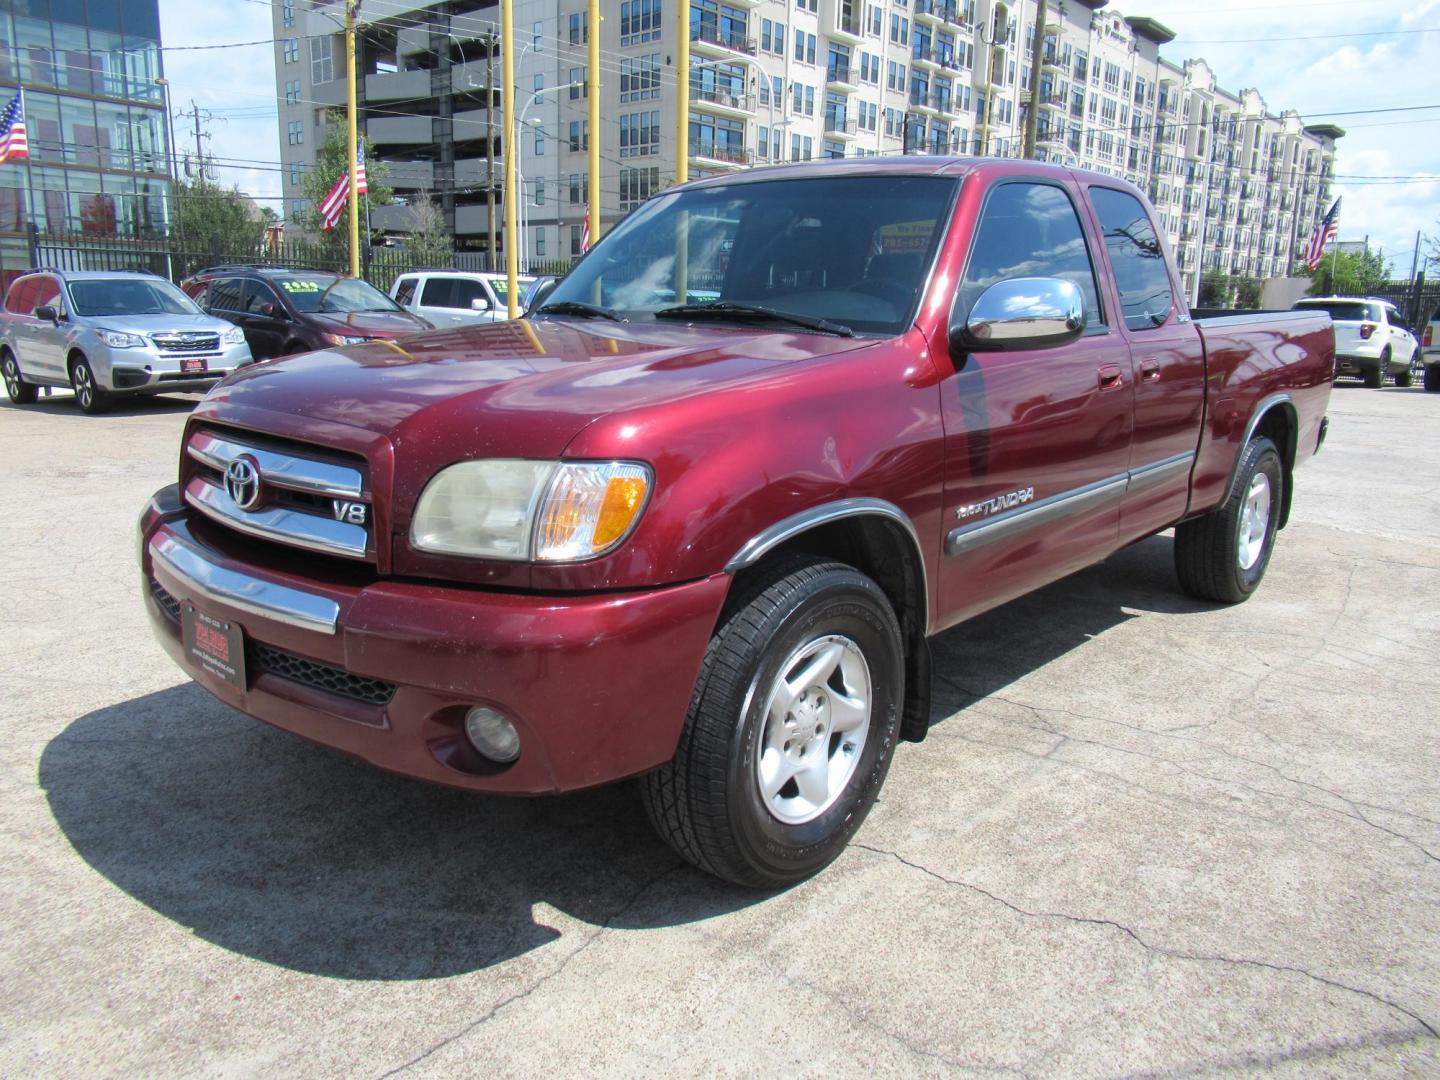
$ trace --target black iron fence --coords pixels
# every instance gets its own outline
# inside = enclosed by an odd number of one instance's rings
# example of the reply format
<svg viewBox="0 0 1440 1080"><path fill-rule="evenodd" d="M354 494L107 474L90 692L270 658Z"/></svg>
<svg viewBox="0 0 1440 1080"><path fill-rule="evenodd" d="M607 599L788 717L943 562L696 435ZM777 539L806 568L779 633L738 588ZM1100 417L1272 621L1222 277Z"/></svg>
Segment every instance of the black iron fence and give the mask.
<svg viewBox="0 0 1440 1080"><path fill-rule="evenodd" d="M247 264L314 270L349 272L349 257L342 249L317 241L289 240L248 245L223 244L217 237L201 243L175 237L130 238L81 234L36 234L30 239L31 266L65 270L146 270L178 283L203 268L216 265ZM487 253L461 250L421 259L404 247L367 245L362 252L362 277L385 292L399 274L422 269L450 269L481 272L492 269ZM565 274L571 263L570 259L531 260L521 260L521 274ZM4 267L7 279L30 267ZM503 261L493 269L504 270Z"/></svg>

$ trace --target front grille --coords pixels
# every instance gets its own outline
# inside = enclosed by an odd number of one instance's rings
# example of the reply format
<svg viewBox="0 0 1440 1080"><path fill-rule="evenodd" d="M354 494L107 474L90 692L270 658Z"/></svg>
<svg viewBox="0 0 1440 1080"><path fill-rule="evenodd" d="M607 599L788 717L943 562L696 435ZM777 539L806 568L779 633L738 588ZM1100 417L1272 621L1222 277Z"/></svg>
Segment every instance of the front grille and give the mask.
<svg viewBox="0 0 1440 1080"><path fill-rule="evenodd" d="M152 335L152 340L161 352L213 352L219 349L219 335L215 333L177 333L161 333Z"/></svg>
<svg viewBox="0 0 1440 1080"><path fill-rule="evenodd" d="M252 644L252 656L255 669L274 676L363 703L382 706L388 704L396 691L395 685L378 680L363 677L256 642Z"/></svg>
<svg viewBox="0 0 1440 1080"><path fill-rule="evenodd" d="M150 588L152 596L165 614L172 620L178 623L181 617L180 602L171 594L160 585L158 581L151 579Z"/></svg>

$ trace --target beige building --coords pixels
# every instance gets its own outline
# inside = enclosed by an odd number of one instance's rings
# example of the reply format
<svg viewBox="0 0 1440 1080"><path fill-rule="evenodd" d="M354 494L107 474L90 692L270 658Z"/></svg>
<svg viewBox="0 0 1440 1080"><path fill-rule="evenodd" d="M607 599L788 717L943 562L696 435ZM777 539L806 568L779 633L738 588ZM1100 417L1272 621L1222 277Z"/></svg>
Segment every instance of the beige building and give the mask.
<svg viewBox="0 0 1440 1080"><path fill-rule="evenodd" d="M1036 0L691 0L691 110L685 151L691 177L777 162L881 154L927 153L1020 156L1029 102ZM1174 35L1153 18L1123 15L1103 0L1050 0L1038 89L1037 156L1127 177L1150 192L1191 288L1198 269L1260 277L1283 275L1327 205L1338 127L1306 124L1294 111L1273 112L1255 91L1223 91L1203 59L1176 63L1159 55ZM531 262L577 254L587 189L587 23L584 0L516 1L517 134L508 140L501 128L499 59L487 57L499 22L494 0L366 0L359 61L364 122L401 198L434 192L461 247L485 249L490 215L484 200L490 167L498 187L508 147L517 146L523 187L521 255ZM675 4L666 0L607 0L601 27L601 201L607 224L674 179L677 158ZM312 161L324 108L345 100L338 1L273 0L285 194L296 200L300 174ZM403 207L372 214L372 225L404 231Z"/></svg>

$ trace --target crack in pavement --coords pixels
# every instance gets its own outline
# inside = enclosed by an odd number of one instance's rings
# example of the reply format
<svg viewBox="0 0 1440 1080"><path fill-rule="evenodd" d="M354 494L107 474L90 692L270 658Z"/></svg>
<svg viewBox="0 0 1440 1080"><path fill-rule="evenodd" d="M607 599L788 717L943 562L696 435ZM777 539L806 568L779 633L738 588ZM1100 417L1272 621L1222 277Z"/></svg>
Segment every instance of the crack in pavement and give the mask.
<svg viewBox="0 0 1440 1080"><path fill-rule="evenodd" d="M970 882L950 878L895 852L852 841L850 846L889 858L945 884L974 892L1025 918L1055 920L1112 929L1128 937L1147 952L1179 960L1256 968L1301 976L1326 986L1368 999L1410 1019L1430 1038L1440 1038L1440 1032L1420 1015L1378 993L1335 980L1300 967L1243 957L1231 957L1219 954L1188 953L1151 943L1130 927L1111 919L1077 915L1061 912L1039 912L1027 910L1000 896Z"/></svg>
<svg viewBox="0 0 1440 1080"><path fill-rule="evenodd" d="M1426 1036L1415 1028L1396 1031L1381 1031L1354 1038L1314 1040L1297 1048L1267 1053L1254 1051L1237 1053L1221 1059L1179 1066L1162 1071L1148 1071L1124 1074L1122 1080L1155 1080L1213 1074L1218 1070L1251 1072L1257 1069L1270 1069L1288 1062L1307 1062L1327 1059L1349 1052L1396 1047L1423 1040Z"/></svg>
<svg viewBox="0 0 1440 1080"><path fill-rule="evenodd" d="M576 948L568 954L557 966L534 981L531 985L499 1001L482 1016L444 1038L413 1058L379 1075L376 1080L386 1080L412 1068L451 1044L479 1029L507 1007L530 996L551 980L562 974L575 959L610 929L615 920L635 906L647 892L666 878L690 868L690 863L678 862L644 883Z"/></svg>
<svg viewBox="0 0 1440 1080"><path fill-rule="evenodd" d="M1363 812L1362 808L1434 824L1432 820L1405 811L1360 801L1318 784L1293 777L1269 763L1232 752L1218 743L1149 729L1110 718L1079 713L1069 710L1034 705L998 695L987 695L989 700L1000 701L1028 712L1036 719L1036 729L1074 742L1147 759L1210 782L1230 784L1259 795L1298 803L1363 824L1413 847L1433 862L1440 863L1440 857L1414 838L1377 822ZM1056 730L1043 719L1045 712L1121 727L1144 735L1184 742L1211 750L1220 756L1268 770L1286 782L1327 795L1349 808L1348 812L1308 799L1259 787L1241 780L1217 776L1194 769L1184 763L1139 750L1122 747ZM937 675L942 681L976 701L982 700L980 696L947 676Z"/></svg>

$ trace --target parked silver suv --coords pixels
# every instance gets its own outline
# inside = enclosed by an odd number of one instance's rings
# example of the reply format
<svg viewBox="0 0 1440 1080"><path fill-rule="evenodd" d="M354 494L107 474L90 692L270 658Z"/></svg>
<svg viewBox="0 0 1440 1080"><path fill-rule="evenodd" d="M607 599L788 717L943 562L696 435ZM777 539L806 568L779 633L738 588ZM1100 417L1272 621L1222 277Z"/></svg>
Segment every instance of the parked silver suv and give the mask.
<svg viewBox="0 0 1440 1080"><path fill-rule="evenodd" d="M103 412L116 396L203 390L253 358L241 328L206 314L180 290L163 278L142 272L40 271L18 277L9 288L0 317L0 368L10 400L18 405L34 402L39 386L73 387L79 407L87 413Z"/></svg>

